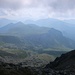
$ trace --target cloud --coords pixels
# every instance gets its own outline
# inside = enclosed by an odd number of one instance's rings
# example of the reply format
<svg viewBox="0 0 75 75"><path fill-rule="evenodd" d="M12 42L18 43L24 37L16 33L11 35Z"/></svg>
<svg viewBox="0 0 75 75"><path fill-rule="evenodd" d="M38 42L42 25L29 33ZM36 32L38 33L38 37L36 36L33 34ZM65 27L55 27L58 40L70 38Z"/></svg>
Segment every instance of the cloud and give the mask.
<svg viewBox="0 0 75 75"><path fill-rule="evenodd" d="M0 8L9 9L14 9L12 10L17 9L18 9L22 7L22 6L25 1L23 3L23 0L22 1L20 0L0 0Z"/></svg>
<svg viewBox="0 0 75 75"><path fill-rule="evenodd" d="M67 18L72 18L73 17L74 18L75 17L74 12L75 14L75 0L0 0L0 16L2 16L13 19L30 19L28 18L33 19L47 18L51 17L49 18L59 18L61 19L64 18L62 19Z"/></svg>
<svg viewBox="0 0 75 75"><path fill-rule="evenodd" d="M54 10L58 12L63 12L71 10L74 10L75 8L75 0L57 0L51 4L50 7Z"/></svg>
<svg viewBox="0 0 75 75"><path fill-rule="evenodd" d="M46 3L50 0L45 1L47 0L0 0L0 8L4 8L15 9L23 8L34 7L43 6L41 5L48 4Z"/></svg>

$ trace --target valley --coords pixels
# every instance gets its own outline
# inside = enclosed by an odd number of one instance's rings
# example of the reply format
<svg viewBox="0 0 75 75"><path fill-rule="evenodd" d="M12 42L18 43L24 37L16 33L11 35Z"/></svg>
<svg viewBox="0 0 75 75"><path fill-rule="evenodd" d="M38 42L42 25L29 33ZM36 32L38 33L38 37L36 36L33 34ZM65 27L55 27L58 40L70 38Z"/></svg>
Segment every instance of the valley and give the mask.
<svg viewBox="0 0 75 75"><path fill-rule="evenodd" d="M0 0L0 75L75 75L75 0Z"/></svg>
<svg viewBox="0 0 75 75"><path fill-rule="evenodd" d="M52 69L48 68L46 69L45 67L51 62L55 61L58 58L56 57L60 57L63 54L68 52L74 49L75 49L75 43L74 39L66 37L63 33L63 32L57 29L43 26L39 26L34 24L25 24L21 22L16 22L18 23L10 23L0 28L0 62L1 66L0 71L2 74L2 75L4 75L7 73L9 75L11 71L12 72L15 72L13 73L18 75L17 71L21 72L18 74L20 75L22 72L22 75L26 72L27 73L27 75L42 75L42 74L44 75L45 74L46 75L46 74L48 75L48 73L46 73L46 70L49 69L49 73L52 73L52 74L56 72L58 72L54 70L54 68ZM1 71L5 71L5 74L3 74L4 73ZM26 71L30 71L30 73L27 72ZM50 72L51 70L54 72ZM43 70L44 72L45 73L43 74ZM24 69L24 73L23 71ZM8 70L9 72L7 72ZM56 74L58 75L58 73ZM9 70L10 68L10 71Z"/></svg>

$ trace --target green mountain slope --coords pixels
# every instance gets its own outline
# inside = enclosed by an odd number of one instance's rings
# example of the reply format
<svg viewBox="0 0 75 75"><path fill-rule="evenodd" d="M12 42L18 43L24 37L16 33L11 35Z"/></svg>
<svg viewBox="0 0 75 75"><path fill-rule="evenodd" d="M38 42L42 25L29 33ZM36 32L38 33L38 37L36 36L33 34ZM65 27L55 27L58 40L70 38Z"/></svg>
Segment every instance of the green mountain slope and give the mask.
<svg viewBox="0 0 75 75"><path fill-rule="evenodd" d="M35 47L46 48L61 48L59 49L64 48L75 48L75 41L72 40L63 36L63 34L59 31L52 28L53 29L50 29L47 33L36 35L31 35L24 38L26 44L27 42L30 46L31 45Z"/></svg>
<svg viewBox="0 0 75 75"><path fill-rule="evenodd" d="M21 22L19 22L15 24L12 23L1 28L0 29L0 33L6 35L10 35L22 37L26 35L39 34L45 33L49 31L48 30L51 28L41 27L40 27L36 25L30 24L26 25Z"/></svg>
<svg viewBox="0 0 75 75"><path fill-rule="evenodd" d="M49 49L49 48L54 49L64 49L62 48L66 49L64 48L68 49L69 48L74 49L75 47L75 41L72 41L71 39L64 37L62 33L59 31L55 29L51 28L43 27L38 27L40 26L30 24L26 25L21 22L17 22L19 23L13 24L13 23L8 25L1 28L0 29L0 34L5 35L16 36L20 38L20 39L19 41L19 39L15 37L7 37L6 40L3 36L2 38L4 42L17 44L21 44L22 43L20 40L22 40L23 42L23 44L21 45L24 45L28 48L32 46L32 47L36 48L40 48Z"/></svg>
<svg viewBox="0 0 75 75"><path fill-rule="evenodd" d="M0 48L21 48L24 44L22 40L17 37L13 36L1 35L0 36Z"/></svg>

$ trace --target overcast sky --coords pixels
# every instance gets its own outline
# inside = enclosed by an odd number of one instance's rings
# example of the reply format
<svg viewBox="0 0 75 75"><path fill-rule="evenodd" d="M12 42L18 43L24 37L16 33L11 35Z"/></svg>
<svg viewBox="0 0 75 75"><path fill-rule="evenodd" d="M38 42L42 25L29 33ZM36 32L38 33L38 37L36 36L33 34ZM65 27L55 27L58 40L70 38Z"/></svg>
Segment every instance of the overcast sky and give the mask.
<svg viewBox="0 0 75 75"><path fill-rule="evenodd" d="M0 0L0 18L17 19L15 20L33 19L34 20L46 18L50 18L65 19L75 19L75 0Z"/></svg>

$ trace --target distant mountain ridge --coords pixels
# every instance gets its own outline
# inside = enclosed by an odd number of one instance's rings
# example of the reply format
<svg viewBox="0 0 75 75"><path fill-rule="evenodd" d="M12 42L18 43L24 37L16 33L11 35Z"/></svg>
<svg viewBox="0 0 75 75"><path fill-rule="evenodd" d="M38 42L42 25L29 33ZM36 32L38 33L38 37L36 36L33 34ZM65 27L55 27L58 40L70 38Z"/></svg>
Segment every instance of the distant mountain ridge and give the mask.
<svg viewBox="0 0 75 75"><path fill-rule="evenodd" d="M19 22L14 24L12 23L7 25L1 28L0 29L0 34L3 35L11 36L15 36L20 38L20 41L21 39L24 43L25 44L29 46L37 47L42 48L40 47L45 48L61 48L59 49L64 48L69 48L74 49L75 47L75 41L71 40L72 39L67 38L64 36L63 35L61 31L60 33L60 31L53 28L43 27L38 26L33 24L27 24L27 25L21 22Z"/></svg>
<svg viewBox="0 0 75 75"><path fill-rule="evenodd" d="M42 19L35 21L30 20L32 21L25 21L24 23L28 24L32 24L30 23L35 24L41 26L52 28L56 29L62 32L64 36L65 36L73 40L75 40L75 32L74 34L75 30L75 24L72 24L68 22L59 20L57 19L47 18L49 19Z"/></svg>
<svg viewBox="0 0 75 75"><path fill-rule="evenodd" d="M36 25L32 24L27 24L27 25L21 22L19 22L14 24L12 23L11 23L1 28L0 29L0 34L11 35L15 36L13 35L18 36L22 36L36 34L40 34L48 32L48 30L51 28L44 27L40 27Z"/></svg>
<svg viewBox="0 0 75 75"><path fill-rule="evenodd" d="M66 21L62 20L55 19L49 18L45 19L42 19L34 21L32 20L23 21L23 23L27 25L28 24L32 24L44 27L47 27L56 29L62 32L64 36L65 36L73 40L75 40L75 35L74 37L75 33L74 34L75 30L75 24L71 22L74 22L74 20L64 20ZM16 23L17 21L5 19L0 19L0 27L2 27L8 24L12 23ZM13 32L12 34L14 34ZM12 27L12 26L11 25L11 27ZM17 33L17 32L16 31L16 33Z"/></svg>
<svg viewBox="0 0 75 75"><path fill-rule="evenodd" d="M12 23L16 23L18 21L6 19L4 18L0 18L0 27L2 27L8 24Z"/></svg>

